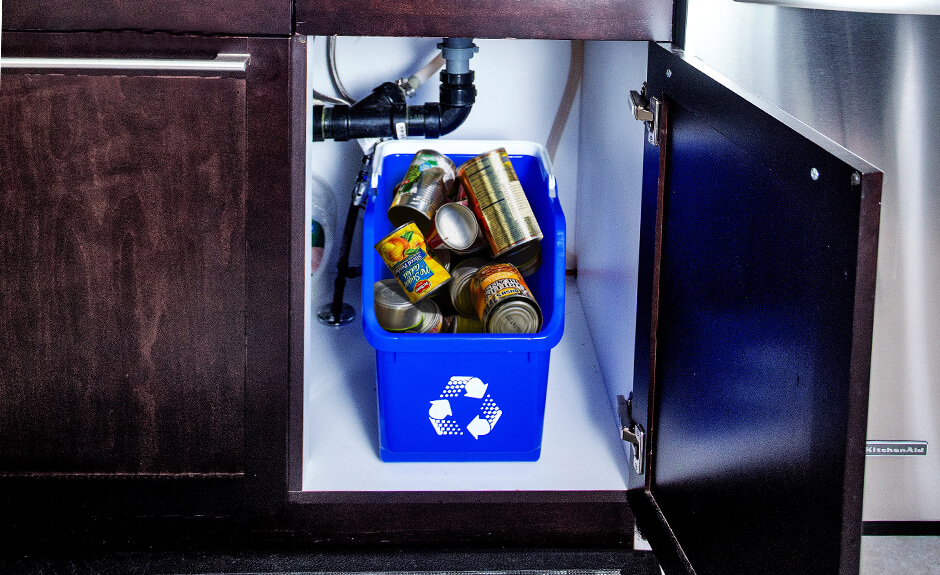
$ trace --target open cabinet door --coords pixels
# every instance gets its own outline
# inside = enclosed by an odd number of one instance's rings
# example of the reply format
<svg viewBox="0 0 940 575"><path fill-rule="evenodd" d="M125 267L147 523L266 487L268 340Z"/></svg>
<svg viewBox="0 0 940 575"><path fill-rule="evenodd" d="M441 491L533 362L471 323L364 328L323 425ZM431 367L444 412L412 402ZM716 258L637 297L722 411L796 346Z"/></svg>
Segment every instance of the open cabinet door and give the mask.
<svg viewBox="0 0 940 575"><path fill-rule="evenodd" d="M882 173L848 151L674 49L650 43L647 96L660 102L655 142L649 131L645 150L638 311L632 419L645 431L643 475L632 476L628 495L639 525L667 574L857 574L860 547L864 451L871 350L881 181Z"/></svg>

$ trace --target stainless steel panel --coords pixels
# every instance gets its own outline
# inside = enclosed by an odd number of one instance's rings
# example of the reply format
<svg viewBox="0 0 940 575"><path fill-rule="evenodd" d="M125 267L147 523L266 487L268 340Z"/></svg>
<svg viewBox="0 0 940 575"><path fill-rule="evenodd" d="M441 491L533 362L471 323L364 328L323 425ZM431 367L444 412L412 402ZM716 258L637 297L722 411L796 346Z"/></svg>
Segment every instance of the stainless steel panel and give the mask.
<svg viewBox="0 0 940 575"><path fill-rule="evenodd" d="M795 7L863 12L878 13L909 14L918 14L933 15L940 14L940 2L933 0L734 0L740 2Z"/></svg>
<svg viewBox="0 0 940 575"><path fill-rule="evenodd" d="M923 440L931 444L926 457L871 457L866 461L865 521L940 521L940 305L940 121L940 17L872 14L810 10L742 4L729 0L689 0L686 50L721 72L884 170L868 437L880 440Z"/></svg>

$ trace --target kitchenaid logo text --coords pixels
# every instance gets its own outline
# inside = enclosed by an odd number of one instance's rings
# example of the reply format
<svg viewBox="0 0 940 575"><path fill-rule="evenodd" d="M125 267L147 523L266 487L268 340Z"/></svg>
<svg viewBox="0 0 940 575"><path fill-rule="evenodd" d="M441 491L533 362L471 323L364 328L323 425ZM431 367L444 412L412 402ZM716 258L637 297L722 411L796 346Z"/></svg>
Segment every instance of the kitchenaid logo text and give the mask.
<svg viewBox="0 0 940 575"><path fill-rule="evenodd" d="M871 456L926 456L927 450L927 442L923 441L868 441L866 447L866 455Z"/></svg>

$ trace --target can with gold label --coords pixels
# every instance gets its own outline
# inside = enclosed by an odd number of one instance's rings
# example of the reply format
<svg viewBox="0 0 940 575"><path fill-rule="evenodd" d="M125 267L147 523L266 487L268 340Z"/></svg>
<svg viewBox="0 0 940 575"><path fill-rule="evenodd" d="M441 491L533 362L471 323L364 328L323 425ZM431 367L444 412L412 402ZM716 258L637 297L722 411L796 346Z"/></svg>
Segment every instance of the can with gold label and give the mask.
<svg viewBox="0 0 940 575"><path fill-rule="evenodd" d="M470 159L457 170L460 181L467 193L469 203L481 225L492 255L497 257L533 242L538 243L544 237L505 149L501 148Z"/></svg>
<svg viewBox="0 0 940 575"><path fill-rule="evenodd" d="M423 234L413 222L397 228L374 246L405 292L411 302L417 302L434 293L452 278L440 263L433 259L428 253Z"/></svg>
<svg viewBox="0 0 940 575"><path fill-rule="evenodd" d="M540 331L542 322L542 314L539 306L518 270L512 264L497 263L484 266L477 270L470 283L470 289L477 314L487 333L536 333Z"/></svg>

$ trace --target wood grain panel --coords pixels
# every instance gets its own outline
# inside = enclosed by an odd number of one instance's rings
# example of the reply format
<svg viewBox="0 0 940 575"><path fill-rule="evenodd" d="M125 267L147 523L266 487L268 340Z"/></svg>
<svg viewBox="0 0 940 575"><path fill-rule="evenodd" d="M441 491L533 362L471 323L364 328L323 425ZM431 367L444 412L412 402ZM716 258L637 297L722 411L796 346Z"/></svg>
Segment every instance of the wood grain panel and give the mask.
<svg viewBox="0 0 940 575"><path fill-rule="evenodd" d="M0 87L0 202L0 432L0 469L6 472L111 473L241 473L244 447L245 309L245 79L10 74L5 72Z"/></svg>
<svg viewBox="0 0 940 575"><path fill-rule="evenodd" d="M671 39L673 1L666 0L429 0L420 3L397 0L297 0L296 31L303 34L499 38L556 38L612 40L644 40L667 41Z"/></svg>
<svg viewBox="0 0 940 575"><path fill-rule="evenodd" d="M145 1L103 0L96 2L71 2L67 0L7 0L3 5L3 28L9 30L77 31L122 30L159 31L227 34L291 34L291 0L262 1L246 0L235 1L211 0L196 2L188 0L149 0Z"/></svg>

